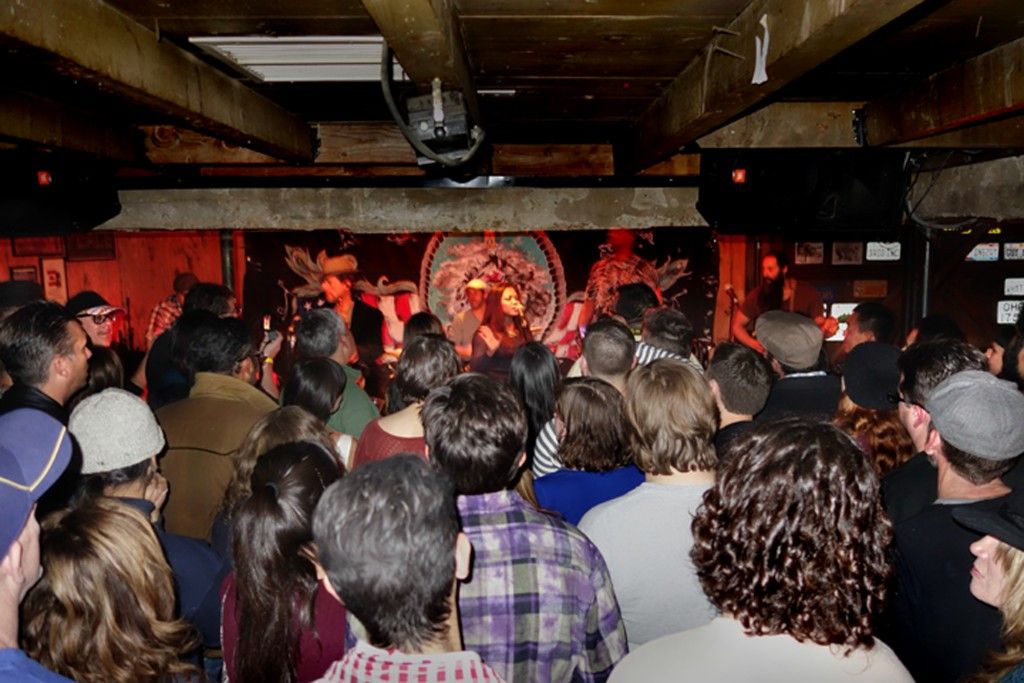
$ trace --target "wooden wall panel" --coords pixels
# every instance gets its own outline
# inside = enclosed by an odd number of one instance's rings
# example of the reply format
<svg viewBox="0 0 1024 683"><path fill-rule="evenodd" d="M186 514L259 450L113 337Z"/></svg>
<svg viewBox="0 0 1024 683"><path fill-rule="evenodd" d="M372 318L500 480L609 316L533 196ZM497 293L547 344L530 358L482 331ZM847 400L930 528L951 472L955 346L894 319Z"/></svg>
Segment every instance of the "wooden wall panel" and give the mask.
<svg viewBox="0 0 1024 683"><path fill-rule="evenodd" d="M125 296L130 298L133 331L132 344L137 348L144 347L144 335L152 307L172 292L172 281L176 274L191 271L202 281L220 283L222 277L219 235L217 231L187 231L189 232L121 233L117 235L117 264ZM126 305L128 300L122 299L122 304Z"/></svg>
<svg viewBox="0 0 1024 683"><path fill-rule="evenodd" d="M728 283L732 285L737 297L742 301L746 288L747 237L743 235L719 235L719 276L720 288L716 303L713 327L713 337L716 342L730 339L731 334L730 327L731 323L732 301L725 288Z"/></svg>

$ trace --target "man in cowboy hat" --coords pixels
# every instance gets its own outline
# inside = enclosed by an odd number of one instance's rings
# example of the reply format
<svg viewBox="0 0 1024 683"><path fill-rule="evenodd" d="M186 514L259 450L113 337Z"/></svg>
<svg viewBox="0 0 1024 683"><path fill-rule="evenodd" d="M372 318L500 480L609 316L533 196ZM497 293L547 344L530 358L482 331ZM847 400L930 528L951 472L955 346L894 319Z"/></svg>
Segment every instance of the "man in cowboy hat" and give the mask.
<svg viewBox="0 0 1024 683"><path fill-rule="evenodd" d="M364 363L372 365L383 353L382 330L384 319L381 312L353 295L354 278L358 271L358 265L355 257L349 254L327 257L326 252L321 252L317 259L321 269L321 289L327 300L342 318L355 339L360 359Z"/></svg>

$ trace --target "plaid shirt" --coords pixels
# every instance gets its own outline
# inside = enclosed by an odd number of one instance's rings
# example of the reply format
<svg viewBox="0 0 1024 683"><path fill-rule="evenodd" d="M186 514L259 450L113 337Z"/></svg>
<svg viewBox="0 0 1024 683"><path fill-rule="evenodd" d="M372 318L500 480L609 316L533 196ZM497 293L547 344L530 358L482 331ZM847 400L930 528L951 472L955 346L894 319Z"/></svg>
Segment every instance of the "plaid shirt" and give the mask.
<svg viewBox="0 0 1024 683"><path fill-rule="evenodd" d="M604 681L627 650L625 631L606 565L597 548L573 526L534 509L513 491L459 497L458 503L464 531L474 545L472 580L459 586L459 604L465 648L475 651L509 683L556 683Z"/></svg>
<svg viewBox="0 0 1024 683"><path fill-rule="evenodd" d="M174 294L166 299L160 301L152 310L146 332L146 339L149 344L173 325L182 312L181 306L177 301Z"/></svg>
<svg viewBox="0 0 1024 683"><path fill-rule="evenodd" d="M465 651L425 655L412 655L380 649L361 641L341 659L332 664L325 676L314 683L379 683L384 680L393 683L504 683L489 665L484 664L475 652Z"/></svg>

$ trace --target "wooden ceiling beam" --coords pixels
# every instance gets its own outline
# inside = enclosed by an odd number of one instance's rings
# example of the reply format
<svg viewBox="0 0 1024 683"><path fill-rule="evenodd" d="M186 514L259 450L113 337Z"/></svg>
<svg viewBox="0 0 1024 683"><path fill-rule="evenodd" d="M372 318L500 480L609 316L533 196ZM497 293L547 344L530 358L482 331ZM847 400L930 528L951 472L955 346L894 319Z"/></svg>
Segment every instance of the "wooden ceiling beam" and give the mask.
<svg viewBox="0 0 1024 683"><path fill-rule="evenodd" d="M362 0L364 6L374 21L405 72L414 83L429 87L434 78L439 78L443 84L461 91L468 112L475 123L480 124L482 120L476 91L469 68L455 7L452 0Z"/></svg>
<svg viewBox="0 0 1024 683"><path fill-rule="evenodd" d="M701 149L733 148L852 148L857 146L853 128L853 113L863 102L781 102L771 104L720 128L698 140Z"/></svg>
<svg viewBox="0 0 1024 683"><path fill-rule="evenodd" d="M187 126L276 157L294 161L312 161L315 151L312 129L302 120L255 92L172 44L159 40L155 34L100 0L32 0L0 13L0 39L5 39L9 47L27 47L42 54L57 71L102 91L111 92L136 105L182 122Z"/></svg>
<svg viewBox="0 0 1024 683"><path fill-rule="evenodd" d="M1009 115L1024 110L1024 38L1020 38L934 75L889 97L868 103L864 108L865 129L868 145L875 146L895 145L933 136Z"/></svg>
<svg viewBox="0 0 1024 683"><path fill-rule="evenodd" d="M754 0L724 30L717 32L710 43L675 79L639 120L628 138L617 150L621 169L632 172L647 167L667 157L757 105L787 84L921 4L925 0L848 0L844 2L809 2L805 0ZM752 82L758 60L757 44L767 40L768 47L763 59L767 80L759 85Z"/></svg>
<svg viewBox="0 0 1024 683"><path fill-rule="evenodd" d="M956 149L967 150L988 149L1011 150L1024 150L1024 114L968 127L897 145L895 147L908 148Z"/></svg>
<svg viewBox="0 0 1024 683"><path fill-rule="evenodd" d="M133 128L102 121L86 113L71 109L62 104L27 93L5 92L0 94L0 136L37 145L74 151L122 162L137 162L140 156L142 145L136 145L138 134Z"/></svg>

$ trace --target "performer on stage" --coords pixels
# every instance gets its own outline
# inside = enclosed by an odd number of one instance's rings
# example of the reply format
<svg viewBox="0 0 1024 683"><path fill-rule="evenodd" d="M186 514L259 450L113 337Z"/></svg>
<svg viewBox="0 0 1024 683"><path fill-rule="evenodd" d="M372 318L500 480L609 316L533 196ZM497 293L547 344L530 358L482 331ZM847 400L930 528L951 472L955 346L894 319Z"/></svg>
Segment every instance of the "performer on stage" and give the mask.
<svg viewBox="0 0 1024 683"><path fill-rule="evenodd" d="M758 317L767 310L782 310L803 314L815 321L826 339L838 330L838 321L833 317L826 317L820 294L811 286L788 276L789 262L787 257L779 252L771 252L762 258L762 284L750 291L739 309L734 314L731 326L732 335L735 340L763 354L765 347L750 334Z"/></svg>

